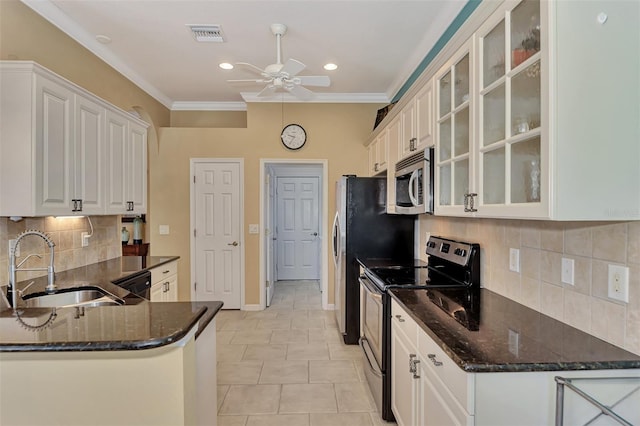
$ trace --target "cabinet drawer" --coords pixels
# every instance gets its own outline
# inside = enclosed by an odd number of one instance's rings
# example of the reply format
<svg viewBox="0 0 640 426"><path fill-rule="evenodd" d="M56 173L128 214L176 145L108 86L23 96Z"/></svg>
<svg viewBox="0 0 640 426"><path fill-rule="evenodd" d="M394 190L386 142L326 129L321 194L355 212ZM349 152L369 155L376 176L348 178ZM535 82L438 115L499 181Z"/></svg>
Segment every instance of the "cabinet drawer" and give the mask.
<svg viewBox="0 0 640 426"><path fill-rule="evenodd" d="M152 285L157 283L173 275L177 275L177 260L162 265L155 268L151 269L152 281Z"/></svg>
<svg viewBox="0 0 640 426"><path fill-rule="evenodd" d="M392 324L396 324L401 331L405 334L409 341L415 344L417 340L417 332L418 328L417 324L395 300L392 300L391 313L392 317L391 320Z"/></svg>
<svg viewBox="0 0 640 426"><path fill-rule="evenodd" d="M418 335L418 352L422 360L435 374L448 389L461 406L470 414L474 415L474 395L473 391L474 381L474 374L466 372L456 365L452 359L448 357L445 353L424 331L419 330Z"/></svg>

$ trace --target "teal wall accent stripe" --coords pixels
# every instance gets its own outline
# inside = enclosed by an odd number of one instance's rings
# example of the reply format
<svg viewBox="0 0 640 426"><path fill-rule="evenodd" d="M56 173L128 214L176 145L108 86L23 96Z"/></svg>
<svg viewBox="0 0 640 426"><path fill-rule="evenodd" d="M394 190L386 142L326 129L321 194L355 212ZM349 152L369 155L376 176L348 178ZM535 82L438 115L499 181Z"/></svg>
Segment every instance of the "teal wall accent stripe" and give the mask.
<svg viewBox="0 0 640 426"><path fill-rule="evenodd" d="M421 62L415 71L411 75L397 93L392 100L392 102L398 101L406 92L449 41L462 25L480 4L482 0L469 0L460 12Z"/></svg>

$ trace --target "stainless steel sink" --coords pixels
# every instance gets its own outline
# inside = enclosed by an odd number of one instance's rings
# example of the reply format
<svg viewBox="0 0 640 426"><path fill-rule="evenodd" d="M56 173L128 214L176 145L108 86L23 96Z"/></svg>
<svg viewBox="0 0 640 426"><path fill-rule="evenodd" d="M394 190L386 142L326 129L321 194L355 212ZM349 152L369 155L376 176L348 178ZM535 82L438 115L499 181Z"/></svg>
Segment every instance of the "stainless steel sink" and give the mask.
<svg viewBox="0 0 640 426"><path fill-rule="evenodd" d="M54 293L36 293L25 296L23 299L24 306L31 308L42 307L46 308L51 307L65 307L80 306L87 307L117 305L123 305L125 301L114 295L99 287L93 286L83 286L83 287L60 289Z"/></svg>

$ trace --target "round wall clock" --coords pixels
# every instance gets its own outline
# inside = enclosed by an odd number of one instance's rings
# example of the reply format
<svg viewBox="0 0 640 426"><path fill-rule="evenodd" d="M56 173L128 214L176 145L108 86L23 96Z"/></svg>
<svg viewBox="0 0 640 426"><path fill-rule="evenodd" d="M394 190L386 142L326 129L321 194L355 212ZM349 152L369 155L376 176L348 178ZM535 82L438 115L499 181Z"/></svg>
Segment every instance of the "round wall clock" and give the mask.
<svg viewBox="0 0 640 426"><path fill-rule="evenodd" d="M307 136L305 131L301 125L295 124L290 124L285 126L281 134L281 140L285 147L291 150L297 150L303 147L306 142Z"/></svg>

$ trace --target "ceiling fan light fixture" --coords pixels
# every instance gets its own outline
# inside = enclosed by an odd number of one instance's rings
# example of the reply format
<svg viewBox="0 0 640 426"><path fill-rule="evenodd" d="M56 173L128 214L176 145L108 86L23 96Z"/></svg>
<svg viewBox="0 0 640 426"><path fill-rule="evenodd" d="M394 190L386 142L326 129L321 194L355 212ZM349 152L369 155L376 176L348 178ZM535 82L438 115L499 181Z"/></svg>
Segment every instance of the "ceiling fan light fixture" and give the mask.
<svg viewBox="0 0 640 426"><path fill-rule="evenodd" d="M233 64L226 62L222 62L224 63L220 63L219 66L220 68L226 70L230 70L234 68Z"/></svg>
<svg viewBox="0 0 640 426"><path fill-rule="evenodd" d="M323 67L325 70L330 71L336 70L338 67L335 63L328 63L323 66Z"/></svg>
<svg viewBox="0 0 640 426"><path fill-rule="evenodd" d="M223 34L221 26L216 24L187 24L187 26L190 30L195 40L199 42L216 42L220 43L224 42Z"/></svg>

